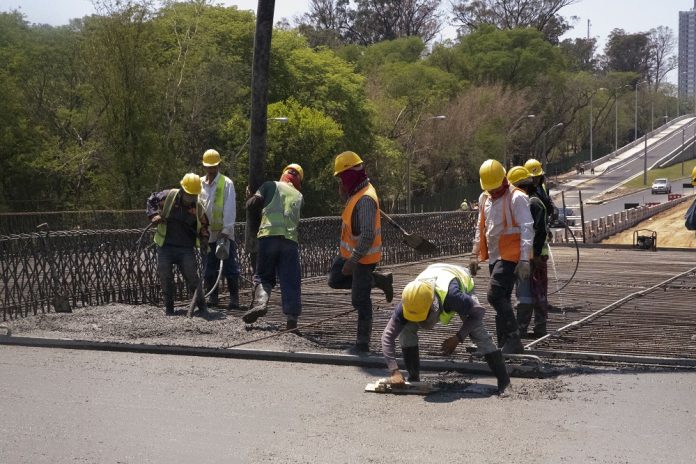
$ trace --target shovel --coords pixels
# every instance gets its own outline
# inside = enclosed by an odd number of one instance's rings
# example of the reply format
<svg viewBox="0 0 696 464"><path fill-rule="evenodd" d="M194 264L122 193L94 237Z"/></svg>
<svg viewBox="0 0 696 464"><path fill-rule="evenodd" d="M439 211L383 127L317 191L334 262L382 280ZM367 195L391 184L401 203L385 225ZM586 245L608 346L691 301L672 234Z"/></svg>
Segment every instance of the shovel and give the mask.
<svg viewBox="0 0 696 464"><path fill-rule="evenodd" d="M384 212L380 209L380 214L393 226L399 230L403 234L404 243L408 246L423 254L434 253L438 248L432 243L420 236L415 234L408 234L403 228Z"/></svg>

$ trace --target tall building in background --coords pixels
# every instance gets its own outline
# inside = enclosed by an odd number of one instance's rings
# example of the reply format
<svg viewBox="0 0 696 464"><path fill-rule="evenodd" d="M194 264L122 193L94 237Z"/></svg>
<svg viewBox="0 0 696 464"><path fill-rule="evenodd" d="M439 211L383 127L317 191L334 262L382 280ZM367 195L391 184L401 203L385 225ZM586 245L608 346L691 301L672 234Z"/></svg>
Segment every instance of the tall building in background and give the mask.
<svg viewBox="0 0 696 464"><path fill-rule="evenodd" d="M696 96L696 0L694 0L694 8L689 11L683 11L679 12L679 20L678 79L678 87L680 99Z"/></svg>

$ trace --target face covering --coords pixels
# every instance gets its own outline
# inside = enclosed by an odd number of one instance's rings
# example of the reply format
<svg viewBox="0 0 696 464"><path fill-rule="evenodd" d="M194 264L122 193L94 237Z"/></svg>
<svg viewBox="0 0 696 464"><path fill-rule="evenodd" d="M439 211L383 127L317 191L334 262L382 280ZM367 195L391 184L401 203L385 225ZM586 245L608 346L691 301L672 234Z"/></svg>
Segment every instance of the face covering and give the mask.
<svg viewBox="0 0 696 464"><path fill-rule="evenodd" d="M342 186L344 191L350 195L354 193L354 189L360 184L367 179L367 175L363 167L361 170L348 169L342 172L338 175L341 180Z"/></svg>
<svg viewBox="0 0 696 464"><path fill-rule="evenodd" d="M281 176L280 181L283 182L290 183L299 191L301 188L301 182L298 175L293 174L288 171L285 171Z"/></svg>
<svg viewBox="0 0 696 464"><path fill-rule="evenodd" d="M492 199L496 199L501 197L508 191L509 185L507 178L503 178L503 181L501 186L497 189L488 192Z"/></svg>

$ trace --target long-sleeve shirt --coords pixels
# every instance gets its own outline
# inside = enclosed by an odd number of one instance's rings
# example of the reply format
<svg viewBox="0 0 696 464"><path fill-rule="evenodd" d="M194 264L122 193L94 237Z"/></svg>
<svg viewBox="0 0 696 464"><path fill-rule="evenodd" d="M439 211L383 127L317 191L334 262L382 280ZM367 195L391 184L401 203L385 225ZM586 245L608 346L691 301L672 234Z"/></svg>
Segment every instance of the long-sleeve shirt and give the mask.
<svg viewBox="0 0 696 464"><path fill-rule="evenodd" d="M464 339L470 332L474 328L482 323L485 311L476 297L460 290L458 281L455 277L449 284L447 295L442 303L436 298L433 305L438 304L437 309L431 306L431 310L455 312L461 317L462 324L457 334L460 340ZM428 329L425 324L408 321L403 315L402 303L399 303L395 308L389 321L383 333L381 341L384 358L390 371L398 368L396 357L396 340L407 324L413 324L419 328Z"/></svg>
<svg viewBox="0 0 696 464"><path fill-rule="evenodd" d="M504 209L506 205L505 195L493 200L487 193L483 192L479 198L479 224L481 213L485 216L484 229L486 236L489 258L489 264L501 259L499 244L500 238L504 231ZM524 261L531 255L534 235L533 220L529 207L528 195L517 189L513 189L511 193L511 213L520 230L520 244L521 256ZM472 254L477 255L480 248L480 229L477 225ZM508 227L512 227L512 220L508 217Z"/></svg>
<svg viewBox="0 0 696 464"><path fill-rule="evenodd" d="M183 205L180 192L175 199L166 221L167 226L164 245L183 247L191 247L195 246L197 235L196 202L188 206ZM149 219L161 212L170 189L159 192L153 193L148 197L146 204L146 213ZM200 236L204 237L208 234L207 227L208 219L204 216L200 218L201 222L201 227Z"/></svg>
<svg viewBox="0 0 696 464"><path fill-rule="evenodd" d="M365 194L356 204L353 211L351 219L351 226L354 235L359 237L357 243L349 260L357 263L368 251L371 247L375 237L376 231L375 232L376 224L375 219L377 211L377 203L370 197ZM368 185L370 179L367 179L354 189L355 193Z"/></svg>
<svg viewBox="0 0 696 464"><path fill-rule="evenodd" d="M225 176L224 185L223 200L222 223L223 225L221 230L214 230L211 226L210 231L210 241L214 243L221 232L234 240L234 226L236 219L236 194L233 181ZM203 206L207 217L212 221L218 178L223 175L219 172L213 180L208 183L207 176L202 178L202 190L199 196L199 200Z"/></svg>
<svg viewBox="0 0 696 464"><path fill-rule="evenodd" d="M548 231L547 226L547 218L546 209L541 199L533 195L529 197L530 212L532 216L533 220L534 237L533 242L533 256L537 257L542 255L542 252L546 243Z"/></svg>

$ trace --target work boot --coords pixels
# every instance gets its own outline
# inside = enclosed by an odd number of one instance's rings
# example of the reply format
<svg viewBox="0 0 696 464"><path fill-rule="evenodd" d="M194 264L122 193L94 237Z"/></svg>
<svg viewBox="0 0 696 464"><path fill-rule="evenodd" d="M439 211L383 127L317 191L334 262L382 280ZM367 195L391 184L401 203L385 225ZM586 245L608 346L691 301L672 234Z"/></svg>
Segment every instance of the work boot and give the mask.
<svg viewBox="0 0 696 464"><path fill-rule="evenodd" d="M416 382L420 381L419 375L420 369L419 346L414 346L412 347L402 347L402 350L404 358L404 363L409 375L408 380L410 382Z"/></svg>
<svg viewBox="0 0 696 464"><path fill-rule="evenodd" d="M256 284L254 291L254 298L251 309L244 313L242 317L243 321L248 324L255 322L258 318L267 315L267 306L270 295L270 287L266 288L263 284Z"/></svg>
<svg viewBox="0 0 696 464"><path fill-rule="evenodd" d="M228 278L227 283L230 297L229 302L227 308L228 311L235 310L239 310L239 285L238 280L235 276L235 278Z"/></svg>
<svg viewBox="0 0 696 464"><path fill-rule="evenodd" d="M501 350L503 354L520 354L524 352L524 348L521 342L519 331L517 330L507 334L507 339L504 344Z"/></svg>
<svg viewBox="0 0 696 464"><path fill-rule="evenodd" d="M533 330L533 334L534 338L540 338L547 335L547 330L546 321L542 322L539 322L535 323Z"/></svg>
<svg viewBox="0 0 696 464"><path fill-rule="evenodd" d="M206 294L210 293L208 298L207 302L207 306L212 307L217 307L219 302L218 299L219 293L217 285L211 294L211 290L217 281L217 278L213 278L211 279L206 279L205 284Z"/></svg>
<svg viewBox="0 0 696 464"><path fill-rule="evenodd" d="M384 292L386 301L391 302L393 298L393 276L391 273L385 274L373 272L373 276L375 284L375 286Z"/></svg>
<svg viewBox="0 0 696 464"><path fill-rule="evenodd" d="M517 303L517 320L521 337L525 337L532 317L533 309L533 305L525 303Z"/></svg>
<svg viewBox="0 0 696 464"><path fill-rule="evenodd" d="M346 354L361 355L369 353L369 344L371 336L372 326L372 320L368 320L358 319L356 342L354 346L346 350Z"/></svg>
<svg viewBox="0 0 696 464"><path fill-rule="evenodd" d="M167 306L166 308L165 306L165 315L168 316L173 316L175 315L174 308L172 307Z"/></svg>
<svg viewBox="0 0 696 464"><path fill-rule="evenodd" d="M345 354L361 356L367 355L369 353L370 349L369 350L369 345L364 343L357 343L344 351Z"/></svg>
<svg viewBox="0 0 696 464"><path fill-rule="evenodd" d="M502 394L509 385L510 383L510 379L503 357L501 350L496 350L496 351L483 355L489 367L497 379L498 394Z"/></svg>
<svg viewBox="0 0 696 464"><path fill-rule="evenodd" d="M298 329L297 330L298 322L296 319L292 319L288 318L287 320L286 327L286 331L292 331L289 333L292 333L299 336L301 335Z"/></svg>

